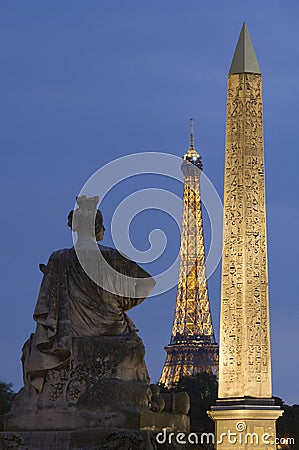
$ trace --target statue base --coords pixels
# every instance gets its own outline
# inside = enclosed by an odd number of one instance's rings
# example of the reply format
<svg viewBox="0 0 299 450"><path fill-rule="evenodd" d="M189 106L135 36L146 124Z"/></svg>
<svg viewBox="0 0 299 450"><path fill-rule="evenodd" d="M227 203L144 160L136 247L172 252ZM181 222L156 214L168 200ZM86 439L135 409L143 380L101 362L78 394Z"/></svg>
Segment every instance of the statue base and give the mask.
<svg viewBox="0 0 299 450"><path fill-rule="evenodd" d="M168 443L162 444L157 444L156 438L157 432L149 430L116 430L90 430L56 431L36 431L14 432L0 432L0 450L155 450L157 449L161 450L180 449L181 445L174 444L170 447Z"/></svg>
<svg viewBox="0 0 299 450"><path fill-rule="evenodd" d="M71 359L59 367L48 370L43 374L44 378L42 391L38 393L32 384L26 383L16 396L11 409L4 419L4 432L0 434L0 442L4 443L0 448L11 448L32 450L73 449L118 449L135 448L133 444L128 447L107 446L113 437L121 442L143 442L144 447L136 447L136 449L150 449L149 443L152 434L164 428L171 431L189 432L189 396L185 393L160 395L158 386L150 384L144 360L144 347L140 338L134 334L124 336L109 336L73 338ZM7 446L11 439L12 446Z"/></svg>

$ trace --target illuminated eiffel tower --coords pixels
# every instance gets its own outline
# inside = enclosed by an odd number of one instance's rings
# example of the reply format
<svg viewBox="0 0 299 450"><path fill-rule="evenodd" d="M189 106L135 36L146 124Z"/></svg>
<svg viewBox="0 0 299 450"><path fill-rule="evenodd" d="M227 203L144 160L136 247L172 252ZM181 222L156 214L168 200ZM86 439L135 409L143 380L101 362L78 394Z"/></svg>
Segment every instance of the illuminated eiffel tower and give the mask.
<svg viewBox="0 0 299 450"><path fill-rule="evenodd" d="M181 238L179 276L176 299L176 307L170 343L165 349L167 354L166 359L160 380L160 383L169 388L173 387L182 376L191 376L204 371L218 375L218 345L215 340L211 316L206 275L201 202L200 187L200 175L203 167L201 157L194 148L193 129L193 120L190 119L190 147L184 156L181 168L184 175L184 197Z"/></svg>

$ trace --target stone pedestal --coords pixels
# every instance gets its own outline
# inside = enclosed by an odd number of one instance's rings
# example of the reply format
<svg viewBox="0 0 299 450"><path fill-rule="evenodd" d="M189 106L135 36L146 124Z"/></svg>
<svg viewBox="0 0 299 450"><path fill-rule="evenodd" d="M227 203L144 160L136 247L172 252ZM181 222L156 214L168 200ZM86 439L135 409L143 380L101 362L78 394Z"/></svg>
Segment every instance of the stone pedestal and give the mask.
<svg viewBox="0 0 299 450"><path fill-rule="evenodd" d="M216 424L215 448L218 450L230 450L233 448L236 450L248 450L253 448L256 450L276 450L275 440L276 436L276 421L283 413L278 406L274 406L274 401L271 399L228 399L224 401L217 401L218 405L211 408L208 414Z"/></svg>
<svg viewBox="0 0 299 450"><path fill-rule="evenodd" d="M77 449L84 450L97 449L151 449L152 434L163 429L185 431L189 431L189 419L187 415L189 404L188 394L180 393L174 402L160 396L158 387L149 384L149 379L144 360L144 347L139 337L133 334L125 336L110 336L73 338L71 359L60 367L49 370L44 374L43 392L37 393L32 384L26 383L16 396L10 411L5 417L4 426L5 432L0 433L0 449L52 450Z"/></svg>
<svg viewBox="0 0 299 450"><path fill-rule="evenodd" d="M0 433L0 450L153 450L157 448L155 444L155 432L150 431L132 430L112 430L108 431L100 430L80 430L76 431L57 431L55 432L47 431L5 432ZM158 450L169 450L169 446L160 445Z"/></svg>

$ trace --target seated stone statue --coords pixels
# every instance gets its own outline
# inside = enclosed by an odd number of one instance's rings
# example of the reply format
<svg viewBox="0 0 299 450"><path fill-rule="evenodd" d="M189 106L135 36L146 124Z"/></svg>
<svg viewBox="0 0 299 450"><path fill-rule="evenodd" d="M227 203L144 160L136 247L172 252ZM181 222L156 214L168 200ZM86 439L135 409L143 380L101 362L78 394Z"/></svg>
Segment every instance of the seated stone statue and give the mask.
<svg viewBox="0 0 299 450"><path fill-rule="evenodd" d="M77 200L78 208L68 214L68 224L77 235L77 240L73 248L56 251L51 255L47 264L39 266L44 274L34 314L36 329L24 345L22 354L24 386L15 397L10 412L5 416L4 429L11 432L34 431L23 436L30 449L70 448L57 443L55 431L63 431L61 438L68 442L71 433L80 430L97 430L100 434L97 439L104 439L108 430L161 430L162 428L188 430L189 424L188 416L189 399L186 393L175 400L173 395L163 399L157 386L151 385L144 359L145 350L142 341L137 335L135 326L125 312L142 302L154 287L155 282L147 272L116 250L97 244L103 237L105 229L101 212L97 210L98 197L88 198L80 196ZM48 431L48 436L41 443L39 431ZM90 449L89 444L82 447L78 443L78 448ZM75 439L82 438L80 432Z"/></svg>
<svg viewBox="0 0 299 450"><path fill-rule="evenodd" d="M68 224L78 235L75 247L56 251L51 255L47 264L40 267L44 274L33 318L36 322L36 330L25 344L23 348L23 354L24 382L32 385L38 392L42 391L46 371L63 365L71 356L72 338L86 336L117 336L136 332L136 328L125 312L142 302L151 291L155 283L148 273L132 261L128 259L114 249L95 244L103 239L104 229L102 213L96 207L99 197L89 198L82 197L77 199L78 209L69 213ZM123 281L126 286L119 286L118 292L109 292L92 280L81 265L78 257L83 252L87 252L85 263L92 261L94 266L98 265L99 278L98 283L102 278L100 272L104 272L106 285L112 286ZM99 250L108 264L102 264L98 254ZM92 257L95 252L94 261Z"/></svg>

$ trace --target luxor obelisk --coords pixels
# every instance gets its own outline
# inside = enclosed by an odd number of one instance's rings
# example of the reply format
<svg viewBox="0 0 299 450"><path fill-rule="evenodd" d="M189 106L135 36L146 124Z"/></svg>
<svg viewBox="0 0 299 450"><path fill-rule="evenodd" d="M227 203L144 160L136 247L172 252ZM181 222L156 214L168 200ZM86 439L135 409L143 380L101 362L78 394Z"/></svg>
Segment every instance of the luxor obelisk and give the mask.
<svg viewBox="0 0 299 450"><path fill-rule="evenodd" d="M219 364L219 388L217 405L211 408L209 414L216 423L216 449L275 449L275 421L282 413L272 400L268 285L264 168L263 128L262 115L262 80L260 70L245 22L240 35L229 72L228 83L226 122L226 151L224 193L224 236L222 266L222 281Z"/></svg>

